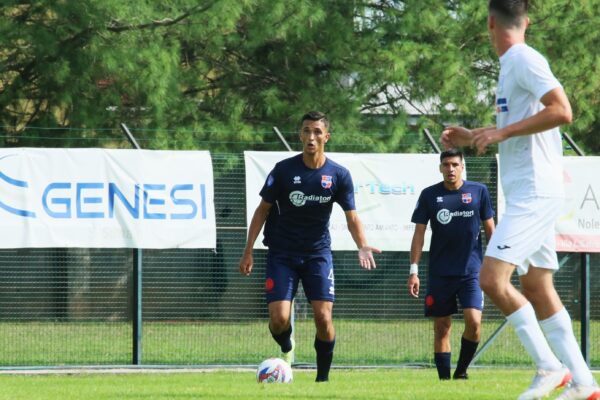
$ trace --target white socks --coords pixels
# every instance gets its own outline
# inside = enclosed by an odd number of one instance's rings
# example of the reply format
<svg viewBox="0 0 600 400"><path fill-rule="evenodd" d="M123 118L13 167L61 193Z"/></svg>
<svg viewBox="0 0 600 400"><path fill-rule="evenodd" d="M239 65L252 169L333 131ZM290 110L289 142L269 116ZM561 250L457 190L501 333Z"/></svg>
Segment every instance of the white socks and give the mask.
<svg viewBox="0 0 600 400"><path fill-rule="evenodd" d="M569 369L573 376L573 380L578 384L583 385L590 386L594 384L594 378L583 357L578 343L575 338L570 317L565 308L548 318L539 323L551 347L559 358Z"/></svg>
<svg viewBox="0 0 600 400"><path fill-rule="evenodd" d="M538 368L546 370L557 370L562 368L562 364L552 351L538 323L532 304L528 303L508 316L507 319L514 327L517 335L527 351L532 358Z"/></svg>

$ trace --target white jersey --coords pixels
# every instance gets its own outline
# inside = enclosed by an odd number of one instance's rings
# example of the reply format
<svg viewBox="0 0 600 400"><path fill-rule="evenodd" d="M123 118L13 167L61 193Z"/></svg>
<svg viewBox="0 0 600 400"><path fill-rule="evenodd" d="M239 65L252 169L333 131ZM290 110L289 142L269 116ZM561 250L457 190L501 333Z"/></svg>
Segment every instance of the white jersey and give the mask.
<svg viewBox="0 0 600 400"><path fill-rule="evenodd" d="M508 202L534 197L564 197L562 169L562 142L558 127L540 133L509 138L499 144L499 163L502 187ZM540 100L545 94L561 85L551 72L548 62L540 53L523 43L514 45L500 57L500 71L496 96L496 127L499 129L527 118L541 111L544 107Z"/></svg>

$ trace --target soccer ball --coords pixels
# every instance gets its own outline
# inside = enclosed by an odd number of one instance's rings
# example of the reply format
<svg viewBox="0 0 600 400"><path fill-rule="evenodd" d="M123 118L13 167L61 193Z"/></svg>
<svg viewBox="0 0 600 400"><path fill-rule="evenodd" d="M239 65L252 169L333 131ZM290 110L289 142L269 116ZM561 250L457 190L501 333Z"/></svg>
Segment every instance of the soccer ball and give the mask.
<svg viewBox="0 0 600 400"><path fill-rule="evenodd" d="M259 383L291 383L293 378L292 370L289 364L283 360L278 358L270 358L263 361L258 367L256 376Z"/></svg>

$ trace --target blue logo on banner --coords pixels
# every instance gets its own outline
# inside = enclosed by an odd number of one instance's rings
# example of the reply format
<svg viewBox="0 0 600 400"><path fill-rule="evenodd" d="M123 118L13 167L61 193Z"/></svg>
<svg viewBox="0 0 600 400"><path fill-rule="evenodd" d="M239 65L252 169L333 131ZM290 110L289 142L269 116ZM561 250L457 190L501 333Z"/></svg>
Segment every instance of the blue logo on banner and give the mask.
<svg viewBox="0 0 600 400"><path fill-rule="evenodd" d="M40 200L43 209L50 218L62 218L93 219L114 218L115 208L124 209L133 219L160 220L168 219L175 220L185 220L194 219L199 213L202 219L207 219L206 194L206 184L195 185L191 183L177 184L170 186L161 183L151 184L133 184L133 195L128 198L121 188L114 182L52 182L46 185ZM36 213L7 204L0 199L0 209L4 210L9 213L23 217L37 218ZM22 189L29 189L29 182L13 178L0 171L0 183L4 182L14 187ZM166 204L166 197L178 212L159 212ZM93 211L89 209L88 205L96 206ZM0 158L1 160L12 155Z"/></svg>

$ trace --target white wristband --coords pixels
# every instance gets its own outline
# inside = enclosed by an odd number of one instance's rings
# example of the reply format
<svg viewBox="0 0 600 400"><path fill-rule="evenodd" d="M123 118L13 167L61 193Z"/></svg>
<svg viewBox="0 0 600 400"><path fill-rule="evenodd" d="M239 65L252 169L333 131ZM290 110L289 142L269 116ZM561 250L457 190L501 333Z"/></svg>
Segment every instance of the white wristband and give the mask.
<svg viewBox="0 0 600 400"><path fill-rule="evenodd" d="M411 275L413 274L418 275L418 264L414 263L413 262L410 266L410 269L409 274Z"/></svg>

